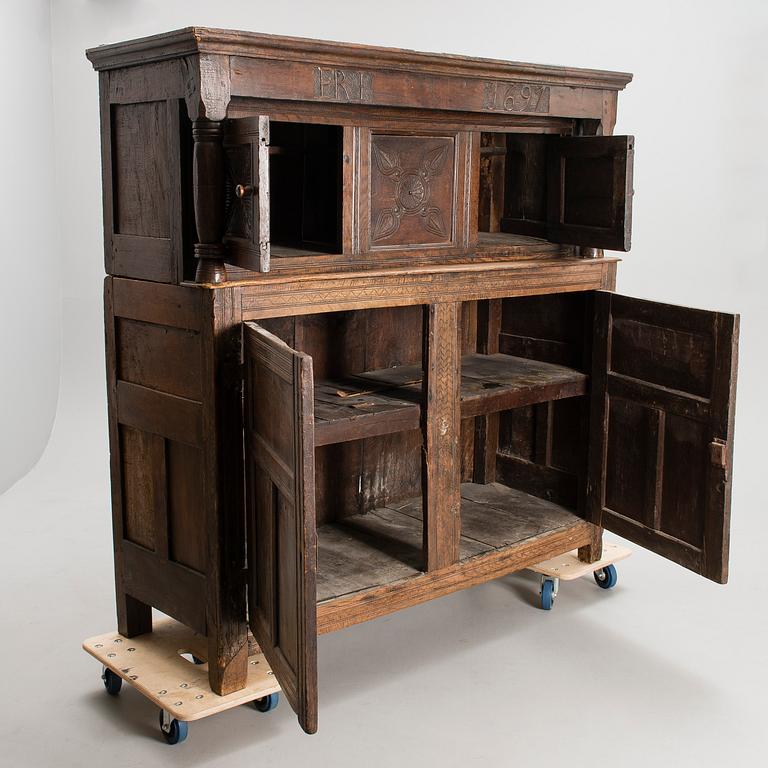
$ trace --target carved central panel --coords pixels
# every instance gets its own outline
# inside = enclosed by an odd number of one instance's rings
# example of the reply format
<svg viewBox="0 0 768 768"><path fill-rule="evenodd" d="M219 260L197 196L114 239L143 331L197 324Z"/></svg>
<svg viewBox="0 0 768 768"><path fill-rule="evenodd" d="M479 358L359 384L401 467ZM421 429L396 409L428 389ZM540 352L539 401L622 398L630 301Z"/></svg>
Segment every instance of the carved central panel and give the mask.
<svg viewBox="0 0 768 768"><path fill-rule="evenodd" d="M371 137L371 183L370 236L372 248L391 246L420 245L447 245L453 242L454 190L454 139L449 137L397 136L375 135Z"/></svg>

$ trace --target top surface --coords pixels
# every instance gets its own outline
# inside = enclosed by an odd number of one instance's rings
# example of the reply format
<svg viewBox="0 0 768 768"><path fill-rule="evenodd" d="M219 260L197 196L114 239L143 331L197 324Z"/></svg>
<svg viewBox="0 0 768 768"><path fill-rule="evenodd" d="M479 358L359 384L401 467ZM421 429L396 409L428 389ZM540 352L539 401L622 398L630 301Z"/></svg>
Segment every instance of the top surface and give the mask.
<svg viewBox="0 0 768 768"><path fill-rule="evenodd" d="M95 47L87 50L86 54L96 70L116 68L204 53L287 60L309 57L314 61L339 64L352 63L356 65L478 77L525 77L532 81L540 80L575 86L621 89L633 78L630 73L535 64L439 53L429 53L403 49L326 41L202 27L189 27L182 29L142 38Z"/></svg>

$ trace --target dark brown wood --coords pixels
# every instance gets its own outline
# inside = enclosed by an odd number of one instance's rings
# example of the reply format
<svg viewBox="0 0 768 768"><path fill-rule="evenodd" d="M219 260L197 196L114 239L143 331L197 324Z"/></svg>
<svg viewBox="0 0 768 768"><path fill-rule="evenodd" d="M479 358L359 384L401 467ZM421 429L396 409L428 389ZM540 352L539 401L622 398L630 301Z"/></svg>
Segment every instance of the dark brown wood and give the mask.
<svg viewBox="0 0 768 768"><path fill-rule="evenodd" d="M318 634L332 632L446 595L450 593L492 580L533 565L557 554L586 545L590 541L592 525L576 518L570 525L526 540L520 545L494 550L455 564L446 568L359 592L319 604L317 608Z"/></svg>
<svg viewBox="0 0 768 768"><path fill-rule="evenodd" d="M719 457L731 451L738 331L738 317L639 300L601 292L595 296L594 326L596 334L593 356L588 519L716 581L727 581L730 478ZM711 444L726 446L712 453Z"/></svg>
<svg viewBox="0 0 768 768"><path fill-rule="evenodd" d="M208 573L207 610L209 658L209 681L213 690L222 695L241 689L246 683L248 657L246 615L246 585L243 576L246 563L244 502L243 430L241 360L241 316L237 290L223 287L215 291L206 291L203 315L206 321L203 329L204 349L204 381L203 442L205 518L204 528L207 544L207 569Z"/></svg>
<svg viewBox="0 0 768 768"><path fill-rule="evenodd" d="M582 547L578 547L578 559L583 562L592 563L599 561L601 559L603 551L603 540L602 536L603 532L602 528L594 526L590 543Z"/></svg>
<svg viewBox="0 0 768 768"><path fill-rule="evenodd" d="M251 556L249 571L249 624L306 733L315 733L317 725L316 603L316 533L314 499L313 379L311 357L295 351L256 324L244 325L246 381L246 461L248 537ZM259 405L266 400L274 406L267 410Z"/></svg>
<svg viewBox="0 0 768 768"><path fill-rule="evenodd" d="M634 136L581 136L575 137L552 138L548 147L547 208L547 236L551 241L623 251L630 250L632 213Z"/></svg>
<svg viewBox="0 0 768 768"><path fill-rule="evenodd" d="M322 608L323 602L421 574L422 500L417 497L374 510L364 515L355 515L318 529L318 601ZM463 530L460 542L460 559L464 561L490 551L522 546L529 539L573 525L577 519L574 514L559 506L497 484L479 485L467 483L461 485L461 510Z"/></svg>
<svg viewBox="0 0 768 768"><path fill-rule="evenodd" d="M459 394L460 376L459 317L460 303L431 304L424 309L424 335L422 425L424 436L423 488L424 542L426 570L431 571L447 567L457 562L459 557L461 460L459 448L460 414Z"/></svg>
<svg viewBox="0 0 768 768"><path fill-rule="evenodd" d="M195 282L215 284L226 282L226 271L224 265L224 246L223 242L225 222L225 161L222 143L223 139L223 126L221 122L199 119L194 121L192 131L194 144L193 167L193 185L194 207L197 238L194 248L194 254L198 261Z"/></svg>
<svg viewBox="0 0 768 768"><path fill-rule="evenodd" d="M617 260L602 252L630 245L633 138L612 136L618 95L629 75L403 51L195 27L88 51L99 77L106 271L105 303L117 628L128 636L151 630L151 610L159 609L206 635L211 689L221 695L245 686L249 648L258 641L305 731L317 730L316 636L503 575L576 547L583 561L599 559L603 525L720 582L726 580L737 318L600 294L615 287Z"/></svg>

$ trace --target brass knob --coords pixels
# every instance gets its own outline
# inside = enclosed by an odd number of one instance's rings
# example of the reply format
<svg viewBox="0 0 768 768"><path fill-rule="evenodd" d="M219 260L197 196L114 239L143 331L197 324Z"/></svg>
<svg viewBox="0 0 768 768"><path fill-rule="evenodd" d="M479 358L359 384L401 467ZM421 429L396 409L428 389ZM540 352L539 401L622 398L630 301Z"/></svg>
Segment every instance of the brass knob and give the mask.
<svg viewBox="0 0 768 768"><path fill-rule="evenodd" d="M254 186L248 185L238 184L235 188L235 193L238 198L241 199L248 197L252 195L254 191Z"/></svg>

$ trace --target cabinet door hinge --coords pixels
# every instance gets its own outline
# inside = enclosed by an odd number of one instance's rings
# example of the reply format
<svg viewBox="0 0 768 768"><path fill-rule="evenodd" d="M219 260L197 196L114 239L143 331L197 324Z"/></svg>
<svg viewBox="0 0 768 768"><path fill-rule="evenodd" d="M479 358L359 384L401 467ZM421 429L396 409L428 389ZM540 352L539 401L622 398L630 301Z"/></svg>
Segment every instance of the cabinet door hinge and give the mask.
<svg viewBox="0 0 768 768"><path fill-rule="evenodd" d="M723 469L726 474L726 479L728 470L727 463L727 442L719 439L715 439L709 444L710 461L713 466Z"/></svg>

